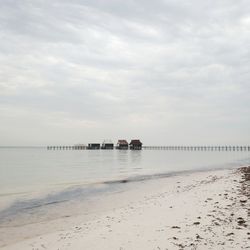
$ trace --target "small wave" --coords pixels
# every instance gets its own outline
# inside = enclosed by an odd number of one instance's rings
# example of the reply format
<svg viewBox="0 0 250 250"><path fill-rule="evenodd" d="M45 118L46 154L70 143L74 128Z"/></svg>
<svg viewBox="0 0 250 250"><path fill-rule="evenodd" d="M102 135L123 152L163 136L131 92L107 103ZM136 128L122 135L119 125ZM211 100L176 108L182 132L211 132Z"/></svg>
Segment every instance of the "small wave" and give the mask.
<svg viewBox="0 0 250 250"><path fill-rule="evenodd" d="M190 173L193 171L187 170L185 171L179 171L163 173L149 174L127 177L128 178L119 179L104 181L103 184L124 184L134 182L141 182L143 181L156 179L163 178L171 177L176 175L180 175L188 173Z"/></svg>
<svg viewBox="0 0 250 250"><path fill-rule="evenodd" d="M77 200L83 201L84 200L99 194L103 194L111 192L120 192L127 184L132 183L140 182L150 180L155 180L161 178L166 178L174 176L189 174L196 172L201 172L218 169L219 168L208 168L210 169L189 170L161 173L149 174L134 176L127 177L125 178L115 179L97 182L86 185L72 186L62 190L55 193L50 193L43 197L37 197L32 199L24 200L20 200L16 201L7 208L1 211L0 212L0 222L5 221L9 218L24 213L33 214L40 209L44 208L48 206L55 206L62 203ZM228 169L228 166L223 168L219 169Z"/></svg>
<svg viewBox="0 0 250 250"><path fill-rule="evenodd" d="M53 205L65 202L68 200L59 200L55 201L47 202L31 206L24 207L23 209L30 210L28 209L33 209L45 206Z"/></svg>

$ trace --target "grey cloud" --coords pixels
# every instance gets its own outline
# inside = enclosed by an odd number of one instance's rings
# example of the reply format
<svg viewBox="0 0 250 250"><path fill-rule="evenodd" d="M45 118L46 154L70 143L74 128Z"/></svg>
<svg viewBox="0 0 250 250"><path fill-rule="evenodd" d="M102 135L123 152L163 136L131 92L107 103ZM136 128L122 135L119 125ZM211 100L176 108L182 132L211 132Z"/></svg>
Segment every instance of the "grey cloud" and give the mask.
<svg viewBox="0 0 250 250"><path fill-rule="evenodd" d="M233 136L231 140L246 142L250 137L245 128L250 124L250 115L248 107L250 88L249 61L250 49L248 45L250 41L250 6L246 0L235 1L231 0L209 1L174 1L170 0L146 1L106 1L100 0L84 1L78 0L66 1L62 0L50 1L6 1L1 1L0 16L0 107L6 107L1 119L7 128L9 122L14 130L13 119L6 114L17 112L16 127L20 125L17 131L28 130L28 125L18 121L22 115L42 130L43 136L49 131L51 139L59 140L58 131L65 133L65 129L71 126L75 128L74 139L77 134L99 136L103 133L109 137L116 136L119 129L128 135L137 133L150 143L156 143L151 135L158 131L173 140L172 134L179 133L180 126L185 121L187 125L186 132L194 135L198 120L208 130L207 134L195 139L206 142L214 134L223 134L223 126L227 126L238 135L238 131L243 127L241 136L237 138ZM15 140L8 131L3 140L6 144ZM33 140L34 144L44 142L44 136ZM183 135L183 143L189 143L190 137ZM25 138L18 136L19 144L25 143ZM53 131L60 127L53 138ZM87 125L88 131L80 128ZM171 131L166 133L165 128Z"/></svg>

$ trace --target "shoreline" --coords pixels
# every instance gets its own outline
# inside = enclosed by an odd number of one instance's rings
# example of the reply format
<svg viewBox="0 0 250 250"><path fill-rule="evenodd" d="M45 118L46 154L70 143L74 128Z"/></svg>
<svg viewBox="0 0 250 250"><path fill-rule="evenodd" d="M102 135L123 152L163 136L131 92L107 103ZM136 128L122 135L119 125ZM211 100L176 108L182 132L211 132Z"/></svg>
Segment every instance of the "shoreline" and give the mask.
<svg viewBox="0 0 250 250"><path fill-rule="evenodd" d="M192 249L196 246L200 249L223 249L222 246L235 249L240 246L248 247L249 236L249 210L246 205L249 204L249 196L244 203L237 200L246 197L239 190L242 185L242 173L234 170L224 169L195 172L158 179L143 180L139 183L130 183L128 189L115 190L113 193L91 198L87 204L69 203L62 209L67 210L67 214L57 219L45 221L39 221L39 214L37 214L37 220L25 225L0 227L0 249L8 250L15 249L70 249L75 250L84 248L89 249L185 249ZM241 218L246 222L239 227L237 218ZM216 244L221 244L221 248L214 248ZM51 213L59 213L63 211L56 210ZM249 190L249 182L247 185L244 190Z"/></svg>
<svg viewBox="0 0 250 250"><path fill-rule="evenodd" d="M85 199L87 199L93 195L97 195L102 192L105 193L112 192L111 190L116 188L120 186L123 190L122 184L127 186L134 183L140 183L146 181L150 181L165 178L170 178L176 176L181 176L189 174L200 173L205 172L227 170L231 170L235 169L234 165L230 166L225 166L210 168L190 169L178 171L160 172L119 177L110 179L97 180L93 182L78 182L66 183L54 186L46 187L42 187L34 189L29 189L25 191L21 189L15 189L12 193L12 191L7 192L0 195L0 225L5 212L9 212L7 214L15 215L26 209L31 209L37 207L41 207L55 203L65 202L80 198L84 196Z"/></svg>

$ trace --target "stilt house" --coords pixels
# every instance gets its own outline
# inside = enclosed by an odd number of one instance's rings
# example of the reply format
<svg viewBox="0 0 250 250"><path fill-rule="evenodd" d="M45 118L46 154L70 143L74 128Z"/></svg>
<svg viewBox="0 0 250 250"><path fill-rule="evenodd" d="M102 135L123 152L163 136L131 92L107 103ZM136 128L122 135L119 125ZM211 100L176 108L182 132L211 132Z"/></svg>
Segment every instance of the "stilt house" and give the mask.
<svg viewBox="0 0 250 250"><path fill-rule="evenodd" d="M128 146L128 142L125 140L118 140L116 148L122 150L127 150L129 145Z"/></svg>
<svg viewBox="0 0 250 250"><path fill-rule="evenodd" d="M133 150L141 150L142 148L142 144L140 140L138 139L133 139L135 140L131 140L130 144L128 145L130 145L130 149Z"/></svg>
<svg viewBox="0 0 250 250"><path fill-rule="evenodd" d="M112 141L106 140L102 143L101 149L106 149L113 150L114 148L114 143L113 145Z"/></svg>
<svg viewBox="0 0 250 250"><path fill-rule="evenodd" d="M93 150L97 150L100 149L100 143L89 143L87 149Z"/></svg>

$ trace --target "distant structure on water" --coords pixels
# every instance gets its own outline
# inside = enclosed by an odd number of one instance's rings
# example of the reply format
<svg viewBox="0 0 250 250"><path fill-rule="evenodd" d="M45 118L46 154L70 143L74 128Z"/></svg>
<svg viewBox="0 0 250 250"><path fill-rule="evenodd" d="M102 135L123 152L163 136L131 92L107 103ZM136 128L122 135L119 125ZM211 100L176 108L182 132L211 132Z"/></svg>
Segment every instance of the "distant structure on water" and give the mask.
<svg viewBox="0 0 250 250"><path fill-rule="evenodd" d="M104 142L102 144L101 149L109 150L113 150L114 149L114 145L112 141L110 140L104 140Z"/></svg>
<svg viewBox="0 0 250 250"><path fill-rule="evenodd" d="M141 150L142 148L142 144L140 140L138 139L133 139L133 141L132 139L130 143L129 146L130 144L130 149L133 150Z"/></svg>
<svg viewBox="0 0 250 250"><path fill-rule="evenodd" d="M104 140L102 144L98 143L88 143L88 147L84 144L77 144L73 146L47 146L47 150L86 150L84 149L91 150L101 150L99 149L106 150L113 150L114 148L114 143L110 140ZM115 149L122 150L129 150L127 149L136 150L141 150L142 148L142 144L140 140L139 139L135 139L131 140L130 144L128 144L127 140L123 139L118 140L116 147L115 148Z"/></svg>
<svg viewBox="0 0 250 250"><path fill-rule="evenodd" d="M127 141L123 139L124 140L118 140L117 144L115 148L117 149L121 149L142 150L140 149L149 150L158 150L179 151L232 151L246 151L250 152L250 146L235 146L231 145L223 146L142 146L142 142L138 139L131 140L129 145ZM110 141L104 141L102 145L102 147L100 143L89 143L87 147L85 144L76 144L72 146L47 146L47 150L83 150L88 149L92 150L92 149L96 150L103 149L114 149L114 144Z"/></svg>
<svg viewBox="0 0 250 250"><path fill-rule="evenodd" d="M100 143L89 143L87 149L92 150L99 150L100 148Z"/></svg>
<svg viewBox="0 0 250 250"><path fill-rule="evenodd" d="M87 149L87 146L84 144L76 144L72 146L47 146L47 150L83 150Z"/></svg>
<svg viewBox="0 0 250 250"><path fill-rule="evenodd" d="M74 150L83 150L87 148L88 147L84 144L76 144L71 148ZM68 149L70 149L69 146Z"/></svg>
<svg viewBox="0 0 250 250"><path fill-rule="evenodd" d="M116 149L123 150L127 150L129 146L128 142L127 141L123 139L124 140L118 140L117 144Z"/></svg>

